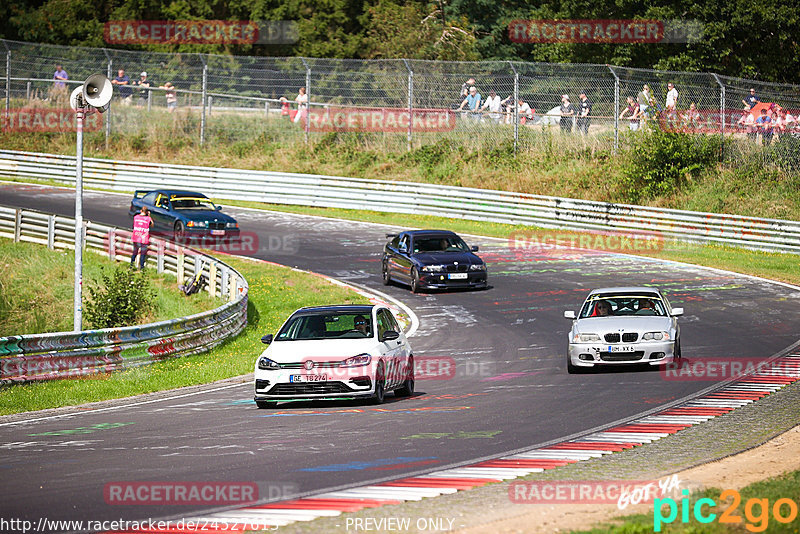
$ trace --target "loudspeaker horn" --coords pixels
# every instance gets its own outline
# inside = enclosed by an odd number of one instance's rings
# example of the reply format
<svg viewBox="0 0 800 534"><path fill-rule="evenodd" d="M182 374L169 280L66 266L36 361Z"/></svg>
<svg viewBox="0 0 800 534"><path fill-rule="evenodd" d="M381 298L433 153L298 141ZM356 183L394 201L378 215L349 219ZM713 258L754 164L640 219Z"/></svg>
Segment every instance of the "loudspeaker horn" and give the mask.
<svg viewBox="0 0 800 534"><path fill-rule="evenodd" d="M81 107L82 102L79 101L83 99L82 92L83 94L83 86L80 86L75 89L72 92L69 99L70 107L75 111L77 111L78 107Z"/></svg>
<svg viewBox="0 0 800 534"><path fill-rule="evenodd" d="M83 86L83 98L87 104L97 109L102 113L107 110L113 94L113 86L108 78L101 74L94 74L87 78Z"/></svg>

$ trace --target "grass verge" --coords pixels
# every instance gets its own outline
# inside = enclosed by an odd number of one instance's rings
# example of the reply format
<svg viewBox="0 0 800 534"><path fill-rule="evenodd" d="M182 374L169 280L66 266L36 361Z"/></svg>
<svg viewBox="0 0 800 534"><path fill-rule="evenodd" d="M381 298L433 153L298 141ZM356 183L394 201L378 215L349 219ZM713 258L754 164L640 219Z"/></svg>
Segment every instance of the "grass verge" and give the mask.
<svg viewBox="0 0 800 534"><path fill-rule="evenodd" d="M0 279L0 337L15 335L65 331L72 331L73 325L74 253L68 250L49 250L45 246L26 242L14 243L11 239L0 238L0 269L3 273ZM179 291L174 277L166 274L157 274L152 268L146 270L156 294L155 310L141 317L137 324L145 324L190 315L215 308L220 305L219 301L204 293L188 298ZM84 298L87 294L85 287L100 284L103 272L110 273L115 267L115 263L99 254L86 253L83 261ZM83 328L90 328L85 320Z"/></svg>
<svg viewBox="0 0 800 534"><path fill-rule="evenodd" d="M0 415L87 403L207 383L252 372L256 357L264 347L259 340L263 334L275 331L290 313L299 307L335 303L349 304L368 303L366 298L314 275L296 272L291 269L229 256L225 261L244 275L249 284L248 325L240 335L205 354L171 359L126 371L89 378L80 378L10 386L0 389Z"/></svg>

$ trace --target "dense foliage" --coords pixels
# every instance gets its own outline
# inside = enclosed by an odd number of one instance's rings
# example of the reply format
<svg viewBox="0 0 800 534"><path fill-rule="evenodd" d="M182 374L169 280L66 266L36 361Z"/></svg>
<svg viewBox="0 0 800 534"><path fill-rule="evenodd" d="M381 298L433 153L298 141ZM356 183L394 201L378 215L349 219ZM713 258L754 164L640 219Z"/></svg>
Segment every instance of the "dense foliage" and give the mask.
<svg viewBox="0 0 800 534"><path fill-rule="evenodd" d="M85 303L84 316L89 325L93 328L105 328L125 326L135 324L140 317L154 309L155 292L145 271L138 271L121 265L116 267L109 277L105 272L102 276L102 284L95 286L89 285L88 290L90 297Z"/></svg>
<svg viewBox="0 0 800 534"><path fill-rule="evenodd" d="M156 45L133 47L165 51L229 52L249 55L351 58L406 58L452 60L516 60L550 62L614 64L619 66L691 71L709 71L727 75L779 82L797 82L800 77L799 0L768 0L758 3L711 0L660 0L655 3L635 0L587 4L573 0L544 0L537 5L489 0L440 0L432 2L389 0L208 0L160 2L155 0L8 0L0 5L0 38L68 45L103 46L103 23L112 20L289 20L299 22L299 41L293 45ZM633 19L696 20L703 24L704 40L693 44L522 44L510 42L508 26L513 19Z"/></svg>

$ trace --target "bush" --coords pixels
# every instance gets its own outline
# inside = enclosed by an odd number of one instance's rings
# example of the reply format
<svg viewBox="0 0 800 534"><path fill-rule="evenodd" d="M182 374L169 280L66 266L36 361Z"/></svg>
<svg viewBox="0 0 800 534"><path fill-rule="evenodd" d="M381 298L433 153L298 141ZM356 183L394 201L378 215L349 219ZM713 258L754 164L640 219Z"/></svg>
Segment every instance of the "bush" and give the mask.
<svg viewBox="0 0 800 534"><path fill-rule="evenodd" d="M85 304L84 315L89 325L93 328L105 328L127 326L134 324L149 311L154 310L155 304L155 292L145 271L137 271L127 266L117 266L109 277L104 271L102 278L102 283L95 287L87 286L90 298Z"/></svg>
<svg viewBox="0 0 800 534"><path fill-rule="evenodd" d="M719 136L665 131L650 128L631 137L632 147L627 150L625 166L623 170L623 195L630 203L673 194L683 187L690 176L696 176L703 170L717 164L721 148Z"/></svg>

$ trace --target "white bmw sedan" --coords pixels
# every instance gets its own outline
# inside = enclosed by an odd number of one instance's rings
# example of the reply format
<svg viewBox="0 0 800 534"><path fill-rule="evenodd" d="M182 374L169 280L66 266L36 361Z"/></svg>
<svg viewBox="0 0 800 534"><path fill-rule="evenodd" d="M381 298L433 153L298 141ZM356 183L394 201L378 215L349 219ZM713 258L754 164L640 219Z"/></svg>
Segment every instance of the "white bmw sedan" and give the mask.
<svg viewBox="0 0 800 534"><path fill-rule="evenodd" d="M683 314L683 308L672 308L665 295L659 289L647 287L599 288L590 292L577 315L574 311L565 311L564 316L574 320L569 335L567 367L569 373L574 373L591 368L606 365L633 364L663 365L681 359L680 329L676 318Z"/></svg>
<svg viewBox="0 0 800 534"><path fill-rule="evenodd" d="M358 397L370 399L375 404L383 404L386 392L394 391L396 396L411 396L414 390L414 366L412 349L393 314L388 308L380 305L338 305L332 306L302 308L293 313L275 335L264 335L262 342L269 345L257 359L255 367L255 402L259 408L268 408L283 400L341 399Z"/></svg>

